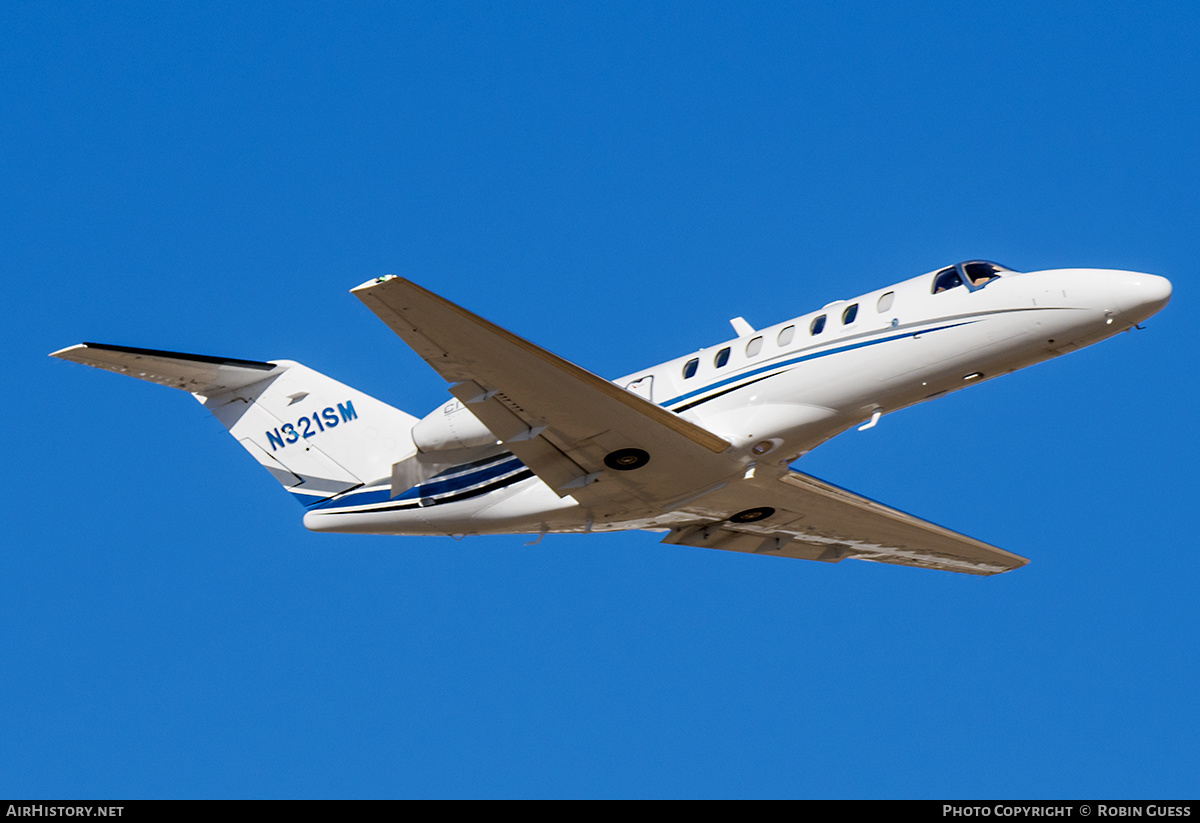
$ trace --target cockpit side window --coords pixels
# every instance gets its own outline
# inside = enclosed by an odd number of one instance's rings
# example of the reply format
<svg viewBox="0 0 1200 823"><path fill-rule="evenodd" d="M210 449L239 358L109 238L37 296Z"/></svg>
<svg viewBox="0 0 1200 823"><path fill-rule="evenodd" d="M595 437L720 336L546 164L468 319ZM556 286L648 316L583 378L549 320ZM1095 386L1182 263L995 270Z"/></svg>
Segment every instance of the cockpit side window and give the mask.
<svg viewBox="0 0 1200 823"><path fill-rule="evenodd" d="M963 264L962 266L972 287L977 288L998 277L1000 271L1005 270L996 264L984 261L974 261Z"/></svg>
<svg viewBox="0 0 1200 823"><path fill-rule="evenodd" d="M984 260L970 260L938 271L934 277L932 293L936 294L966 284L969 291L975 291L992 281L1006 274L1017 273L1011 269L1000 264Z"/></svg>
<svg viewBox="0 0 1200 823"><path fill-rule="evenodd" d="M938 272L935 276L933 283L932 293L937 294L963 285L963 281L955 267L948 267Z"/></svg>

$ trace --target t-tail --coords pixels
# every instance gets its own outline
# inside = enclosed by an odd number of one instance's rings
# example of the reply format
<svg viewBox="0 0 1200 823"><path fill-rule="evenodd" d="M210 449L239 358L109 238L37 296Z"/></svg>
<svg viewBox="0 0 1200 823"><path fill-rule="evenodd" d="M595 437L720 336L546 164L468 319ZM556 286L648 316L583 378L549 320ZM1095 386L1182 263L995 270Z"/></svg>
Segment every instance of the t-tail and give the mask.
<svg viewBox="0 0 1200 823"><path fill-rule="evenodd" d="M416 452L410 433L418 419L301 364L287 360L264 362L90 343L84 343L54 352L52 356L187 391L205 406L264 468L305 506L312 506L351 489L390 477L393 465Z"/></svg>

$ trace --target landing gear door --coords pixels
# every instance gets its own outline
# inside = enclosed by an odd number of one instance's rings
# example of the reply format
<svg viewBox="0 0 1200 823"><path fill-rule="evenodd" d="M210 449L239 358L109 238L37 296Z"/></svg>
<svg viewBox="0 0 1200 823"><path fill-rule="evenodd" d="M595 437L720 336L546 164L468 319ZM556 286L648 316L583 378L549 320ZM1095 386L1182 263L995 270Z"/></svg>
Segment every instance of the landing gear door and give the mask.
<svg viewBox="0 0 1200 823"><path fill-rule="evenodd" d="M653 394L652 390L653 380L653 376L651 375L636 379L626 384L625 389L646 399L653 401Z"/></svg>

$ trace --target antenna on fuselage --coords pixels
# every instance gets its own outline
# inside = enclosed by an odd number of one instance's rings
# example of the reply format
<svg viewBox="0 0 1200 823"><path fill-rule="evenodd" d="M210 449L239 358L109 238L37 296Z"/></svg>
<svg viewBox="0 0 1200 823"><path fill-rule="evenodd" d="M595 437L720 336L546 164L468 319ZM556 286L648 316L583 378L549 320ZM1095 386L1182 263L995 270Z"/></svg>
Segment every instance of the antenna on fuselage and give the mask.
<svg viewBox="0 0 1200 823"><path fill-rule="evenodd" d="M744 318L739 316L731 319L730 322L738 337L747 336L753 334L755 330Z"/></svg>

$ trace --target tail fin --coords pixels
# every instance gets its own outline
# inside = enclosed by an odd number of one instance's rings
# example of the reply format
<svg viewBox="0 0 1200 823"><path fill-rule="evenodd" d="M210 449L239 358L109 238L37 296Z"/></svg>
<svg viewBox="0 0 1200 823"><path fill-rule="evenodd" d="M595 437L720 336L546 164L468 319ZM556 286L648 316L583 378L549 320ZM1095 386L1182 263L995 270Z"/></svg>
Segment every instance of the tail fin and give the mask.
<svg viewBox="0 0 1200 823"><path fill-rule="evenodd" d="M261 362L89 343L84 343L55 352L52 356L188 391L212 413L256 460L305 506L316 504L352 488L390 477L393 465L416 452L409 433L418 419L294 361Z"/></svg>

